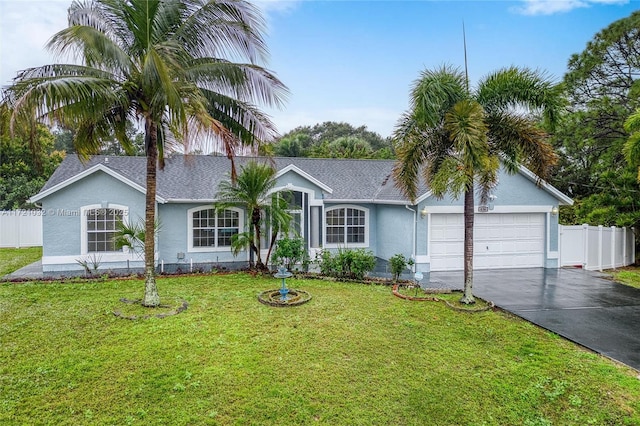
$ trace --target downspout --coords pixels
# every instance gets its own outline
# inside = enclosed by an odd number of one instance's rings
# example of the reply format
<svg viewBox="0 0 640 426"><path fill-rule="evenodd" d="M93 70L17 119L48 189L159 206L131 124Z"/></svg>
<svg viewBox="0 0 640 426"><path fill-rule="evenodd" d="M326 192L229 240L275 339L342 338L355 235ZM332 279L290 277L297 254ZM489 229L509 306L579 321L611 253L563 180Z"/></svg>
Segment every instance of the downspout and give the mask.
<svg viewBox="0 0 640 426"><path fill-rule="evenodd" d="M417 223L417 211L411 208L407 205L405 205L405 208L413 213L413 218L414 218L413 222L412 243L412 252L411 257L414 262L412 266L413 271L415 274L416 270L416 245Z"/></svg>

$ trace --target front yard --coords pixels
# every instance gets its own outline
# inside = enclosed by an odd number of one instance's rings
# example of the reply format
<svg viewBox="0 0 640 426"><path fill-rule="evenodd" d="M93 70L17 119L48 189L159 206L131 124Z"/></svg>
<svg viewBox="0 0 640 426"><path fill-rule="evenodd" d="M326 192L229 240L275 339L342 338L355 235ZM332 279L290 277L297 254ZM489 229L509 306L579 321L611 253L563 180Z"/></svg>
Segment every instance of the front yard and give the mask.
<svg viewBox="0 0 640 426"><path fill-rule="evenodd" d="M393 297L391 287L290 279L291 287L307 290L314 296L309 303L293 308L274 308L259 304L255 296L262 290L278 287L279 281L272 278L255 278L245 274L200 275L159 279L159 291L166 301L183 298L190 304L186 311L176 316L133 321L116 318L111 311L124 309L118 298L140 298L144 282L137 280L83 281L0 285L0 424L119 424L253 424L258 425L357 424L450 425L454 424L531 425L640 424L640 381L634 371L586 351L561 338L502 312L462 313L437 302L412 302Z"/></svg>

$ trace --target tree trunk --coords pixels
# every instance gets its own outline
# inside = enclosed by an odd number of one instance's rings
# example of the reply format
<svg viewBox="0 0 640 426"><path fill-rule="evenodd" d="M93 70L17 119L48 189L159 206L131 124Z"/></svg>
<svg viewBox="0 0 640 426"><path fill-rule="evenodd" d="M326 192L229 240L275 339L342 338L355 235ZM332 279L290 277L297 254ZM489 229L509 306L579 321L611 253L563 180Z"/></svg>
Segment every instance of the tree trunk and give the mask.
<svg viewBox="0 0 640 426"><path fill-rule="evenodd" d="M465 191L464 200L464 294L460 301L461 303L470 304L476 303L472 292L473 280L473 238L474 216L474 188L472 183Z"/></svg>
<svg viewBox="0 0 640 426"><path fill-rule="evenodd" d="M157 307L160 303L160 298L157 289L155 275L155 210L156 188L157 160L158 155L157 144L157 124L148 119L145 126L145 136L147 163L146 176L145 213L145 290L142 305L149 307Z"/></svg>
<svg viewBox="0 0 640 426"><path fill-rule="evenodd" d="M262 261L261 254L261 237L260 224L261 214L259 208L254 208L252 212L252 223L254 227L254 237L255 239L254 243L256 248L256 267L259 269L264 269L264 265Z"/></svg>

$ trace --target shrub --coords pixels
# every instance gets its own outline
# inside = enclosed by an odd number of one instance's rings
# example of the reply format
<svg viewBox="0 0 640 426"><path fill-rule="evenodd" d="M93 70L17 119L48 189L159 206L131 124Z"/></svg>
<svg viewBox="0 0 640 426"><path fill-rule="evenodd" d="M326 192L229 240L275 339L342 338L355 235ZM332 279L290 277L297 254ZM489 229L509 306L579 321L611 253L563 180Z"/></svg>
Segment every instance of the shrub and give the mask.
<svg viewBox="0 0 640 426"><path fill-rule="evenodd" d="M402 273L408 266L412 266L414 263L413 259L407 258L402 254L396 254L389 259L390 268L393 276L393 281L397 281Z"/></svg>
<svg viewBox="0 0 640 426"><path fill-rule="evenodd" d="M376 265L376 261L375 257L371 251L363 249L340 249L335 254L327 250L323 250L318 260L320 269L322 274L340 278L363 279L367 272L372 271Z"/></svg>
<svg viewBox="0 0 640 426"><path fill-rule="evenodd" d="M309 257L304 245L304 240L300 238L283 238L278 241L272 256L272 263L275 265L284 265L290 272L294 266L300 263L304 269L307 267L309 262Z"/></svg>

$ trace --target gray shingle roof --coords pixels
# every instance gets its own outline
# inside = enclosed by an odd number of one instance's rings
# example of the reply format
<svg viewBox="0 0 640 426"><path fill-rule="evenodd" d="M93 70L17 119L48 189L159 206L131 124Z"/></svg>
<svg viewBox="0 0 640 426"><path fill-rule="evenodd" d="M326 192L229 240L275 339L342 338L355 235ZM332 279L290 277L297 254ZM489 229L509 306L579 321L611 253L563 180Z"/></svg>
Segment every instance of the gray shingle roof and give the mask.
<svg viewBox="0 0 640 426"><path fill-rule="evenodd" d="M290 165L297 167L332 189L332 193L323 195L326 201L337 200L350 200L368 202L406 202L406 199L395 186L391 176L394 160L315 159L309 158L289 158L279 157L272 159L279 171ZM176 155L167 159L164 170L158 172L157 195L166 200L192 200L196 201L213 200L219 183L227 179L230 171L230 162L226 157L216 156L188 156ZM85 165L74 155L68 155L41 190L43 192L74 177L99 163L144 188L145 182L146 157L94 156ZM261 158L236 157L237 171L250 160L269 161Z"/></svg>

